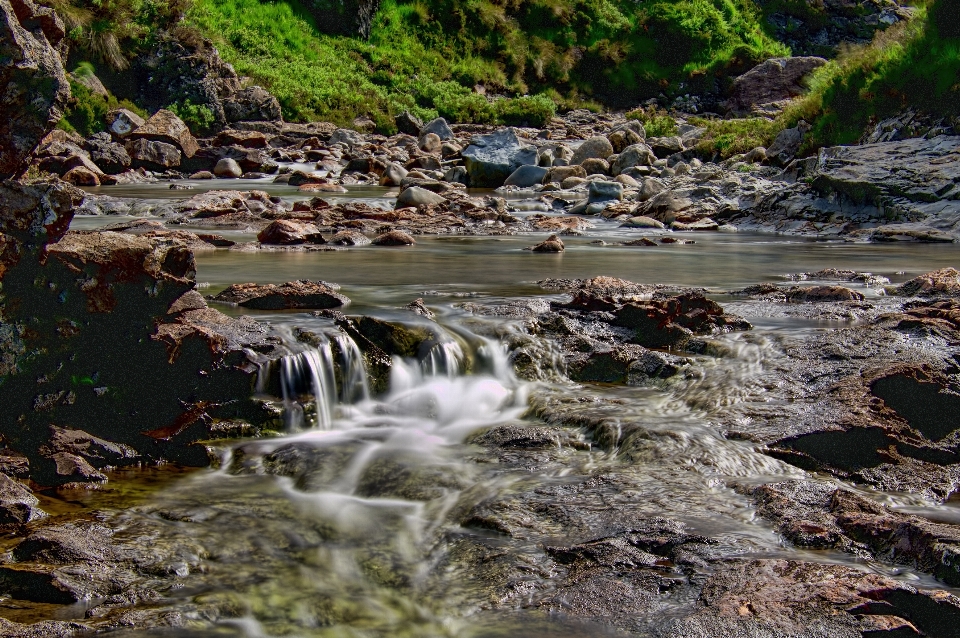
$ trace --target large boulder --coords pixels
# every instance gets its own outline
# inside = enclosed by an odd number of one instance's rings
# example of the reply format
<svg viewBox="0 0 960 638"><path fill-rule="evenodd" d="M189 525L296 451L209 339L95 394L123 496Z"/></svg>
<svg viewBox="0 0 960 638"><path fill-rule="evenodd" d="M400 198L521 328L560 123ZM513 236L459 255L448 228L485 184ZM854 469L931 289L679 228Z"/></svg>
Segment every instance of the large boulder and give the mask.
<svg viewBox="0 0 960 638"><path fill-rule="evenodd" d="M132 160L123 145L111 141L109 133L99 133L85 142L85 148L90 154L90 159L104 172L110 174L118 174L127 170L131 166Z"/></svg>
<svg viewBox="0 0 960 638"><path fill-rule="evenodd" d="M279 339L251 319L233 319L206 307L196 288L194 254L178 239L111 232L65 232L84 194L63 184L0 183L0 273L5 298L0 310L0 397L5 423L18 423L17 428L4 428L5 444L28 458L30 479L42 485L104 480L99 470L106 466L167 460L189 465L205 465L210 461L205 448L196 442L215 438L214 418L245 418L253 422L267 418L252 398L256 388L258 361L280 357ZM51 423L67 431L51 431Z"/></svg>
<svg viewBox="0 0 960 638"><path fill-rule="evenodd" d="M538 165L538 153L534 147L522 144L513 129L505 128L490 134L474 137L469 145L462 153L468 174L471 187L490 188L500 187L515 170L524 165Z"/></svg>
<svg viewBox="0 0 960 638"><path fill-rule="evenodd" d="M768 115L778 113L786 102L802 94L806 90L802 82L814 71L828 62L822 58L809 56L805 57L775 58L767 60L735 79L732 86L730 97L725 105L727 110L735 115L763 114Z"/></svg>
<svg viewBox="0 0 960 638"><path fill-rule="evenodd" d="M607 137L601 136L596 136L585 141L576 149L570 162L572 164L582 164L585 160L594 158L599 159L605 159L614 153L614 149L610 141Z"/></svg>
<svg viewBox="0 0 960 638"><path fill-rule="evenodd" d="M766 149L766 155L771 164L783 167L790 163L796 156L799 152L802 145L805 134L809 129L809 125L805 122L801 120L796 127L781 131L776 137L770 147Z"/></svg>
<svg viewBox="0 0 960 638"><path fill-rule="evenodd" d="M171 111L164 109L160 109L143 124L134 130L128 137L132 140L138 140L143 139L160 142L176 146L185 157L190 158L199 150L199 146L186 124Z"/></svg>
<svg viewBox="0 0 960 638"><path fill-rule="evenodd" d="M153 141L145 139L137 139L127 142L125 149L135 168L145 168L149 170L163 171L179 167L182 159L180 151L174 145L159 141Z"/></svg>
<svg viewBox="0 0 960 638"><path fill-rule="evenodd" d="M4 116L0 118L0 180L21 173L31 152L62 118L66 104L70 97L70 88L58 47L65 36L63 24L51 9L37 6L30 0L0 0L0 99Z"/></svg>

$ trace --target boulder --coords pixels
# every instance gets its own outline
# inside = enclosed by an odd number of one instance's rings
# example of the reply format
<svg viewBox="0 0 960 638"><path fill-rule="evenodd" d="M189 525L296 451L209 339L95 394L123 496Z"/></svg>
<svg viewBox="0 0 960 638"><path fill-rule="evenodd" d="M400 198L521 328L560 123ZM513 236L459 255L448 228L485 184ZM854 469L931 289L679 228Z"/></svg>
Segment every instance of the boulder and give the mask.
<svg viewBox="0 0 960 638"><path fill-rule="evenodd" d="M645 138L645 132L639 133L630 129L622 129L611 132L607 137L612 146L614 153L619 153L629 146L643 142ZM637 123L643 131L642 124Z"/></svg>
<svg viewBox="0 0 960 638"><path fill-rule="evenodd" d="M442 196L426 189L415 186L411 186L401 191L396 204L396 208L411 207L415 207L440 204L444 204L447 200Z"/></svg>
<svg viewBox="0 0 960 638"><path fill-rule="evenodd" d="M106 117L107 131L112 135L114 139L123 140L139 127L144 125L145 120L137 114L127 109L122 108L113 110L107 113Z"/></svg>
<svg viewBox="0 0 960 638"><path fill-rule="evenodd" d="M123 145L110 141L109 135L101 132L98 136L87 140L85 146L90 155L90 159L105 173L113 175L126 171L131 166L132 160Z"/></svg>
<svg viewBox="0 0 960 638"><path fill-rule="evenodd" d="M623 189L622 185L616 182L602 181L590 181L588 189L588 202L591 203L611 201L621 201L623 198Z"/></svg>
<svg viewBox="0 0 960 638"><path fill-rule="evenodd" d="M26 168L26 161L33 150L62 118L71 91L58 47L64 39L64 25L52 9L38 6L31 0L0 0L0 91L4 115L0 120L0 179L5 179L18 174Z"/></svg>
<svg viewBox="0 0 960 638"><path fill-rule="evenodd" d="M810 125L801 120L796 127L784 130L779 133L766 151L766 156L772 165L783 167L790 163L798 154L805 135L809 129Z"/></svg>
<svg viewBox="0 0 960 638"><path fill-rule="evenodd" d="M438 135L434 133L427 133L420 138L418 144L419 148L426 153L436 153L440 151L442 145L442 141Z"/></svg>
<svg viewBox="0 0 960 638"><path fill-rule="evenodd" d="M39 500L27 487L3 474L0 474L0 525L17 524L24 524L41 518L47 514L38 508Z"/></svg>
<svg viewBox="0 0 960 638"><path fill-rule="evenodd" d="M942 296L953 297L960 296L960 271L953 268L946 268L930 272L910 280L899 286L895 290L896 294L909 297L917 296L932 297Z"/></svg>
<svg viewBox="0 0 960 638"><path fill-rule="evenodd" d="M327 242L332 245L351 246L361 246L370 244L371 240L362 233L354 230L344 230L337 233Z"/></svg>
<svg viewBox="0 0 960 638"><path fill-rule="evenodd" d="M184 122L177 117L173 112L165 109L160 109L143 124L135 129L127 138L134 140L142 139L160 142L176 146L185 157L190 158L200 149L197 142Z"/></svg>
<svg viewBox="0 0 960 638"><path fill-rule="evenodd" d="M647 138L645 142L649 147L655 156L660 159L664 159L669 157L684 150L684 145L682 139L678 136L668 136L666 137L657 137Z"/></svg>
<svg viewBox="0 0 960 638"><path fill-rule="evenodd" d="M325 243L320 231L314 224L289 220L275 220L257 235L258 241L264 244L277 245L295 245L308 243L321 244Z"/></svg>
<svg viewBox="0 0 960 638"><path fill-rule="evenodd" d="M594 158L605 159L614 153L614 149L610 141L605 136L595 136L583 142L578 148L574 150L573 156L569 163L574 164L581 164L585 159Z"/></svg>
<svg viewBox="0 0 960 638"><path fill-rule="evenodd" d="M550 171L547 168L533 165L525 165L516 169L504 182L504 186L516 186L522 188L527 188L541 184Z"/></svg>
<svg viewBox="0 0 960 638"><path fill-rule="evenodd" d="M395 162L391 162L385 169L379 182L381 186L399 186L403 179L407 177L408 173L407 169Z"/></svg>
<svg viewBox="0 0 960 638"><path fill-rule="evenodd" d="M399 132L416 137L418 137L424 126L423 121L413 115L408 111L404 111L395 118L395 123Z"/></svg>
<svg viewBox="0 0 960 638"><path fill-rule="evenodd" d="M502 186L507 178L518 168L523 165L537 165L538 154L535 148L521 144L513 129L505 128L490 134L474 137L468 147L462 152L470 182L470 186L482 188L496 188Z"/></svg>
<svg viewBox="0 0 960 638"><path fill-rule="evenodd" d="M584 168L578 164L571 166L555 166L549 169L543 179L543 183L562 183L567 179L572 177L579 178L586 178L587 174Z"/></svg>
<svg viewBox="0 0 960 638"><path fill-rule="evenodd" d="M231 94L222 100L223 113L227 123L254 121L260 121L273 122L282 120L281 106L277 98L260 86L251 86Z"/></svg>
<svg viewBox="0 0 960 638"><path fill-rule="evenodd" d="M663 223L650 217L644 216L635 216L637 217L632 217L623 224L624 227L655 229L664 229L667 227Z"/></svg>
<svg viewBox="0 0 960 638"><path fill-rule="evenodd" d="M229 129L223 131L216 136L215 143L218 146L236 146L248 149L258 149L267 147L269 142L268 138L264 133L256 131L246 131Z"/></svg>
<svg viewBox="0 0 960 638"><path fill-rule="evenodd" d="M741 318L725 314L720 305L698 293L693 292L663 299L654 299L648 302L633 302L625 304L617 310L613 324L634 330L633 343L650 348L685 348L694 334L709 334L750 329L750 325Z"/></svg>
<svg viewBox="0 0 960 638"><path fill-rule="evenodd" d="M610 165L608 161L600 158L589 158L580 163L588 175L608 175L610 170Z"/></svg>
<svg viewBox="0 0 960 638"><path fill-rule="evenodd" d="M851 301L861 301L865 298L863 294L846 287L833 285L833 286L793 287L786 292L786 297L787 301L795 303L808 302L828 302Z"/></svg>
<svg viewBox="0 0 960 638"><path fill-rule="evenodd" d="M331 135L328 142L331 146L335 144L342 144L350 148L364 145L365 141L362 134L349 129L344 129L336 129Z"/></svg>
<svg viewBox="0 0 960 638"><path fill-rule="evenodd" d="M213 170L213 174L218 177L225 178L239 178L243 173L243 171L239 164L234 160L230 158L225 158L218 161Z"/></svg>
<svg viewBox="0 0 960 638"><path fill-rule="evenodd" d="M628 147L618 154L617 158L611 163L610 174L616 176L626 171L631 168L641 166L652 166L657 158L651 149L644 143L638 143Z"/></svg>
<svg viewBox="0 0 960 638"><path fill-rule="evenodd" d="M62 176L63 180L76 186L82 186L95 187L101 185L100 179L96 173L85 167L81 166L77 166L69 170Z"/></svg>
<svg viewBox="0 0 960 638"><path fill-rule="evenodd" d="M454 140L454 133L445 119L441 117L430 121L421 128L419 135L420 138L430 133L436 134L442 141Z"/></svg>
<svg viewBox="0 0 960 638"><path fill-rule="evenodd" d="M755 114L771 115L780 111L785 102L801 95L805 92L804 80L816 69L826 64L827 60L819 57L806 56L802 57L776 58L766 60L735 79L732 85L729 98L724 106L732 115L741 116Z"/></svg>
<svg viewBox="0 0 960 638"><path fill-rule="evenodd" d="M317 310L339 308L349 304L348 298L336 292L338 288L321 281L298 280L281 284L258 284L252 283L234 284L210 299L214 301L234 304L244 307L263 310L299 309L312 309Z"/></svg>
<svg viewBox="0 0 960 638"><path fill-rule="evenodd" d="M372 242L373 245L382 246L408 246L416 243L413 237L408 233L398 230L392 230L377 236Z"/></svg>
<svg viewBox="0 0 960 638"><path fill-rule="evenodd" d="M534 246L530 249L534 252L543 253L557 253L565 251L565 247L558 235L552 234L544 241Z"/></svg>
<svg viewBox="0 0 960 638"><path fill-rule="evenodd" d="M172 144L140 138L131 140L126 143L125 149L131 159L131 165L135 168L145 168L149 170L163 171L169 169L179 167L182 159L180 151Z"/></svg>

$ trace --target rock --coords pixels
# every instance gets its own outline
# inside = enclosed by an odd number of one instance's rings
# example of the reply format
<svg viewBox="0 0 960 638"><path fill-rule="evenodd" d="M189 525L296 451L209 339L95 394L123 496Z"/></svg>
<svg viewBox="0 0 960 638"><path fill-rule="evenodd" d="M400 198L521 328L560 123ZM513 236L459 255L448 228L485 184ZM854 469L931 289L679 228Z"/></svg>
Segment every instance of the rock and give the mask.
<svg viewBox="0 0 960 638"><path fill-rule="evenodd" d="M365 143L363 136L359 133L353 130L340 128L335 130L331 135L328 141L328 145L341 144L351 148L357 146L363 146Z"/></svg>
<svg viewBox="0 0 960 638"><path fill-rule="evenodd" d="M657 179L648 177L643 179L637 198L639 202L645 202L667 189L663 182Z"/></svg>
<svg viewBox="0 0 960 638"><path fill-rule="evenodd" d="M258 121L273 122L282 120L282 113L281 106L277 98L260 86L251 86L228 95L222 99L222 106L225 119L229 123Z"/></svg>
<svg viewBox="0 0 960 638"><path fill-rule="evenodd" d="M960 272L953 268L945 268L922 275L902 284L895 289L897 295L911 297L915 296L934 297L942 296L949 297L955 297L960 296Z"/></svg>
<svg viewBox="0 0 960 638"><path fill-rule="evenodd" d="M408 175L408 171L402 166L394 161L387 165L380 180L380 186L399 186L403 180Z"/></svg>
<svg viewBox="0 0 960 638"><path fill-rule="evenodd" d="M814 70L826 64L827 60L817 57L769 58L734 80L730 93L730 97L724 106L732 115L741 116L755 114L774 115L781 110L784 103L803 94L807 90L803 82Z"/></svg>
<svg viewBox="0 0 960 638"><path fill-rule="evenodd" d="M624 304L616 313L613 324L634 330L633 343L650 348L661 348L668 347L685 348L694 334L710 334L750 329L750 324L736 316L725 315L721 306L699 293L684 293L677 296L648 302Z"/></svg>
<svg viewBox="0 0 960 638"><path fill-rule="evenodd" d="M186 125L171 111L164 109L160 109L143 124L130 133L128 138L134 140L149 140L174 145L188 158L192 158L199 149L197 142Z"/></svg>
<svg viewBox="0 0 960 638"><path fill-rule="evenodd" d="M628 147L635 144L641 143L645 140L646 135L641 122L636 122L640 129L640 132L627 128L612 131L607 137L611 144L614 153L619 153Z"/></svg>
<svg viewBox="0 0 960 638"><path fill-rule="evenodd" d="M96 173L84 167L80 166L71 169L63 175L63 180L71 184L78 186L84 186L93 187L100 186L101 182Z"/></svg>
<svg viewBox="0 0 960 638"><path fill-rule="evenodd" d="M215 140L216 146L237 146L250 149L257 148L264 148L268 146L268 139L266 135L260 132L254 131L243 131L228 129L218 134Z"/></svg>
<svg viewBox="0 0 960 638"><path fill-rule="evenodd" d="M17 524L24 524L43 517L47 514L38 508L39 501L27 487L3 474L0 474L0 525Z"/></svg>
<svg viewBox="0 0 960 638"><path fill-rule="evenodd" d="M570 162L572 164L582 164L584 160L592 158L605 159L614 153L614 149L611 143L606 137L600 136L595 136L585 141L576 149Z"/></svg>
<svg viewBox="0 0 960 638"><path fill-rule="evenodd" d="M432 318L436 315L426 307L422 298L419 298L403 307L406 309L419 315L429 318Z"/></svg>
<svg viewBox="0 0 960 638"><path fill-rule="evenodd" d="M864 295L851 289L841 286L814 286L812 287L794 287L787 291L787 301L796 303L805 302L826 302L849 301L863 301Z"/></svg>
<svg viewBox="0 0 960 638"><path fill-rule="evenodd" d="M317 29L325 33L355 37L359 37L365 40L369 38L373 20L380 5L380 0L339 0L335 2L314 2L306 7L314 19Z"/></svg>
<svg viewBox="0 0 960 638"><path fill-rule="evenodd" d="M639 206L636 211L640 215L654 218L669 224L673 223L679 215L693 206L693 201L670 190L663 190Z"/></svg>
<svg viewBox="0 0 960 638"><path fill-rule="evenodd" d="M682 139L677 136L669 136L667 137L659 137L647 138L645 143L657 158L664 159L676 154L684 151L684 145Z"/></svg>
<svg viewBox="0 0 960 638"><path fill-rule="evenodd" d="M275 220L257 234L257 238L260 243L271 245L295 245L309 243L325 244L318 228L314 224L289 220Z"/></svg>
<svg viewBox="0 0 960 638"><path fill-rule="evenodd" d="M546 176L549 174L549 169L543 167L531 165L525 165L516 169L504 182L504 186L516 186L522 188L527 188L541 184Z"/></svg>
<svg viewBox="0 0 960 638"><path fill-rule="evenodd" d="M507 128L490 134L474 137L468 147L462 152L471 186L475 188L496 188L502 186L507 178L522 165L537 165L538 155L535 148L521 144L513 129Z"/></svg>
<svg viewBox="0 0 960 638"><path fill-rule="evenodd" d="M144 119L130 110L121 108L113 110L107 113L106 117L107 131L112 135L114 139L123 140L129 136L135 129L141 126L145 123Z"/></svg>
<svg viewBox="0 0 960 638"><path fill-rule="evenodd" d="M243 170L235 160L228 158L219 160L213 170L213 174L218 177L225 178L239 178L243 174Z"/></svg>
<svg viewBox="0 0 960 638"><path fill-rule="evenodd" d="M117 143L111 142L109 137L102 133L107 139L91 139L86 141L86 147L90 154L90 159L105 173L113 175L125 172L131 165L132 160L124 147Z"/></svg>
<svg viewBox="0 0 960 638"><path fill-rule="evenodd" d="M805 134L810 128L808 124L801 120L796 127L781 131L766 150L766 155L769 161L774 165L783 167L790 163L798 153L802 144Z"/></svg>
<svg viewBox="0 0 960 638"><path fill-rule="evenodd" d="M554 234L549 236L545 241L531 248L532 252L547 253L557 253L565 251L565 246L558 236Z"/></svg>
<svg viewBox="0 0 960 638"><path fill-rule="evenodd" d="M349 299L339 293L327 283L319 281L298 280L281 284L261 284L249 283L232 285L211 299L215 301L234 304L244 307L263 310L298 309L327 309L343 307L349 303Z"/></svg>
<svg viewBox="0 0 960 638"><path fill-rule="evenodd" d="M584 168L578 164L571 166L555 166L549 169L543 179L543 183L561 183L571 177L582 178L586 178L587 174Z"/></svg>
<svg viewBox="0 0 960 638"><path fill-rule="evenodd" d="M584 160L581 165L588 175L605 175L609 174L610 166L606 160L597 158L589 158Z"/></svg>
<svg viewBox="0 0 960 638"><path fill-rule="evenodd" d="M426 153L436 153L440 151L442 144L440 137L434 133L426 133L425 135L421 136L418 145L419 148Z"/></svg>
<svg viewBox="0 0 960 638"><path fill-rule="evenodd" d="M396 204L396 208L425 206L442 204L447 201L444 197L423 188L415 186L411 186L401 191Z"/></svg>
<svg viewBox="0 0 960 638"><path fill-rule="evenodd" d="M395 118L395 123L399 132L416 137L419 136L424 126L422 120L413 115L408 111L404 111Z"/></svg>
<svg viewBox="0 0 960 638"><path fill-rule="evenodd" d="M125 149L131 159L131 165L136 168L145 168L149 170L162 171L180 166L182 159L181 153L174 145L158 141L153 141L141 138L142 139L132 139L126 143Z"/></svg>
<svg viewBox="0 0 960 638"><path fill-rule="evenodd" d="M639 143L626 148L618 155L616 160L611 163L610 173L615 177L631 168L641 166L652 166L657 159L650 147L643 143Z"/></svg>
<svg viewBox="0 0 960 638"><path fill-rule="evenodd" d="M412 236L405 232L397 230L392 230L379 235L372 241L372 245L383 246L408 246L416 243Z"/></svg>
<svg viewBox="0 0 960 638"><path fill-rule="evenodd" d="M665 229L667 227L663 223L652 218L644 216L636 216L638 217L633 217L622 224L627 227L640 228Z"/></svg>
<svg viewBox="0 0 960 638"><path fill-rule="evenodd" d="M362 233L351 230L344 230L337 233L327 242L332 245L355 246L361 246L370 244L371 240Z"/></svg>
<svg viewBox="0 0 960 638"><path fill-rule="evenodd" d="M189 176L190 179L201 180L205 180L214 179L215 175L209 171L199 171L194 173Z"/></svg>
<svg viewBox="0 0 960 638"><path fill-rule="evenodd" d="M454 140L455 136L452 130L445 119L443 117L432 120L422 127L420 131L419 136L421 139L428 134L432 133L437 135L442 141Z"/></svg>
<svg viewBox="0 0 960 638"><path fill-rule="evenodd" d="M0 0L0 87L5 115L0 122L0 180L16 175L26 168L26 162L31 152L62 118L71 93L59 49L65 34L63 23L52 9L37 6L30 0Z"/></svg>
<svg viewBox="0 0 960 638"><path fill-rule="evenodd" d="M592 203L610 201L621 201L623 198L623 189L622 185L616 182L596 181L590 181L588 189L588 202Z"/></svg>

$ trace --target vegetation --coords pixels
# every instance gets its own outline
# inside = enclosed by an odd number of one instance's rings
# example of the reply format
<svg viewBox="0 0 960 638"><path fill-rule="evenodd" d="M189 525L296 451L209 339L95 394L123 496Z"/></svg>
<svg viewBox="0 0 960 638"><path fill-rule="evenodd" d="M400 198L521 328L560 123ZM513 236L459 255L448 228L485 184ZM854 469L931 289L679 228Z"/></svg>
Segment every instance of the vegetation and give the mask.
<svg viewBox="0 0 960 638"><path fill-rule="evenodd" d="M170 105L169 109L183 121L194 134L201 134L209 132L215 121L215 116L212 110L206 104L194 104L188 99L182 102L176 102Z"/></svg>
<svg viewBox="0 0 960 638"><path fill-rule="evenodd" d="M145 117L146 113L127 100L119 100L111 94L104 95L88 88L87 84L93 73L93 66L89 63L81 63L70 75L70 84L72 97L60 126L64 129L77 132L84 136L88 136L96 132L104 130L106 126L105 117L109 111L118 108L126 108Z"/></svg>
<svg viewBox="0 0 960 638"><path fill-rule="evenodd" d="M643 125L647 135L651 137L676 136L678 132L678 122L664 110L651 107L652 108L639 108L629 112L626 114L626 118L640 121Z"/></svg>

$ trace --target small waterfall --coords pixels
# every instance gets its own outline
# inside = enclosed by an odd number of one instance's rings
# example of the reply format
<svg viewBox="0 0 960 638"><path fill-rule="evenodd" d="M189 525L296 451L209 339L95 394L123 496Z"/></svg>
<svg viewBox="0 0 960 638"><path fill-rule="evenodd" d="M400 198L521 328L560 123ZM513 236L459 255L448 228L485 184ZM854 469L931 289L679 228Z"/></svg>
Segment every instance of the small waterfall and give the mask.
<svg viewBox="0 0 960 638"><path fill-rule="evenodd" d="M435 344L421 361L421 366L425 374L429 376L445 376L452 378L462 373L466 359L463 351L459 343L455 341L448 341Z"/></svg>
<svg viewBox="0 0 960 638"><path fill-rule="evenodd" d="M351 337L342 333L337 333L331 337L338 350L341 373L341 386L339 390L339 398L342 403L350 404L368 400L370 396L368 381L363 357L357 345Z"/></svg>
<svg viewBox="0 0 960 638"><path fill-rule="evenodd" d="M336 385L334 377L333 359L330 343L326 342L315 348L286 356L281 360L280 383L287 416L287 425L289 429L298 429L303 427L305 423L302 406L296 401L298 397L304 394L313 394L316 410L316 424L319 429L330 429L332 422L332 407L336 399Z"/></svg>

